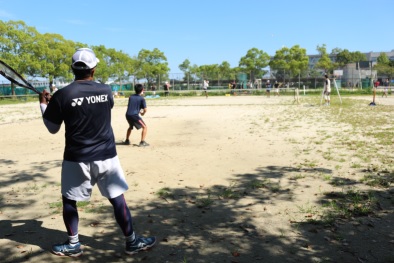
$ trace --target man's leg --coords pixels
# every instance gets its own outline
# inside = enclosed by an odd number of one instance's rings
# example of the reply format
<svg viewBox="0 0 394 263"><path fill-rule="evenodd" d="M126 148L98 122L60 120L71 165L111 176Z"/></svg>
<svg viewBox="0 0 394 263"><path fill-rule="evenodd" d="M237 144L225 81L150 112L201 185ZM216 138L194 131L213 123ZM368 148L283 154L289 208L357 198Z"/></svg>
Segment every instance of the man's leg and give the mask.
<svg viewBox="0 0 394 263"><path fill-rule="evenodd" d="M125 143L129 143L129 138L131 134L132 128L132 126L129 126L129 128L127 130Z"/></svg>
<svg viewBox="0 0 394 263"><path fill-rule="evenodd" d="M147 133L147 126L143 126L145 127L142 127L141 137L141 141L145 141L145 140Z"/></svg>
<svg viewBox="0 0 394 263"><path fill-rule="evenodd" d="M77 257L83 253L80 247L78 232L79 217L77 208L76 201L68 199L62 195L63 207L63 219L67 230L68 236L68 241L62 244L56 244L52 246L52 252L56 254L56 255Z"/></svg>
<svg viewBox="0 0 394 263"><path fill-rule="evenodd" d="M132 223L132 218L131 213L125 201L124 196L123 194L115 198L109 199L109 200L113 207L116 220L122 231L125 237L129 237L131 239L128 241L134 241L135 237L133 230Z"/></svg>
<svg viewBox="0 0 394 263"><path fill-rule="evenodd" d="M127 205L123 194L115 198L109 199L114 209L115 218L121 229L125 237L125 241L126 245L125 248L125 253L132 255L138 253L139 251L146 250L155 245L156 239L155 237L143 237L139 236L137 237L133 230L132 223L132 219L130 211Z"/></svg>

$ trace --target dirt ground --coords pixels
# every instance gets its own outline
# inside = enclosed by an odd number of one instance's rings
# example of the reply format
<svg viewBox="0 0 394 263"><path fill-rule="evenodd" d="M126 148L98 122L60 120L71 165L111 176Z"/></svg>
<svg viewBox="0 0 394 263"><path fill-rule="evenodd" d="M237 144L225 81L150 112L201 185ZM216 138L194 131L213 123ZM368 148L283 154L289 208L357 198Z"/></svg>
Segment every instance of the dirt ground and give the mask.
<svg viewBox="0 0 394 263"><path fill-rule="evenodd" d="M394 262L394 193L393 184L382 187L371 186L361 182L367 173L371 173L369 161L358 162L357 148L345 148L349 140L368 141L363 129L338 120L349 108L342 109L335 101L331 107L320 106L319 98L295 104L293 97L237 96L201 97L147 99L148 113L143 117L149 128L147 141L151 146L144 148L137 147L141 132L132 131L131 145L122 145L128 124L125 119L126 99L116 99L112 123L117 143L117 150L130 187L125 196L132 212L135 230L139 234L157 236L158 243L152 250L130 257L123 253L123 236L115 222L109 202L101 196L96 186L90 203L80 205L80 239L84 246L84 254L75 260L50 254L50 245L67 239L61 215L60 173L64 143L64 126L58 134L51 135L43 125L38 103L0 106L0 262L222 262ZM349 216L336 216L328 221L326 215L328 200L350 195L356 191L361 201L347 209L352 211L370 202L365 193L372 193L377 199L372 210L362 214L353 213ZM378 153L387 156L387 163L376 164L385 167L384 175L393 176L393 142L380 147ZM386 107L394 106L394 96L377 101ZM363 97L363 103L367 109L371 97ZM391 114L391 121L384 126L392 131L393 123Z"/></svg>

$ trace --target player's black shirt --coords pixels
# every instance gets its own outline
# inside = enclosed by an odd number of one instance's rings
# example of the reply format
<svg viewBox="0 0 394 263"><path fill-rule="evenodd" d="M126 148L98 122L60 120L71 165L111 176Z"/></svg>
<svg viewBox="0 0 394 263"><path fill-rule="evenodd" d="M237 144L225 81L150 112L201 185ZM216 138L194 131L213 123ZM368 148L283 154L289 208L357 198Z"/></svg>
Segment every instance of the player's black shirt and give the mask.
<svg viewBox="0 0 394 263"><path fill-rule="evenodd" d="M133 94L135 95L130 96L128 101L128 105L126 113L126 117L129 116L135 115L139 115L141 109L147 108L146 107L146 103L145 98L137 94Z"/></svg>
<svg viewBox="0 0 394 263"><path fill-rule="evenodd" d="M57 91L51 99L45 111L43 117L49 121L59 125L65 122L65 142L64 159L68 161L79 162L85 162L103 160L115 157L117 155L113 131L111 124L111 110L114 104L111 88L108 85L97 83L93 81L76 81Z"/></svg>

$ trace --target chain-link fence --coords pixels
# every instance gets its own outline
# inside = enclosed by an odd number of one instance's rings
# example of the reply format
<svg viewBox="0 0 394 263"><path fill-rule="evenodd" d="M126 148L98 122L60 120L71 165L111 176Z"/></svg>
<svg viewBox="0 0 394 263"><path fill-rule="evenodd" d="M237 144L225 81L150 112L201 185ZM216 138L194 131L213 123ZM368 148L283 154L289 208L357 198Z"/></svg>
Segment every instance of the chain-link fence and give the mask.
<svg viewBox="0 0 394 263"><path fill-rule="evenodd" d="M170 91L198 91L202 89L203 81L205 79L209 81L209 90L225 90L229 89L244 90L255 90L266 89L269 82L269 88L277 81L280 85L280 89L292 89L296 88L309 89L321 89L324 85L324 78L323 74L312 70L294 77L289 76L289 72L279 70L270 72L260 78L250 79L251 74L245 73L238 73L232 77L222 77L218 74L213 72L205 72L198 75L186 75L183 73L169 73L166 79L157 76L155 83L148 83L144 80L135 80L131 82L117 83L111 83L110 85L114 93L133 92L135 83L142 83L145 87L145 91L163 91L165 82L170 83ZM379 79L382 84L386 77L384 76L378 76L374 70L351 68L343 71L343 75L339 76L330 76L331 80L336 82L338 88L350 89L365 88L372 87L374 79ZM13 96L10 82L0 82L0 96ZM41 91L45 89L49 90L49 81L33 82L32 85ZM34 95L34 92L24 88L17 87L14 89L15 95ZM57 87L62 89L62 86Z"/></svg>

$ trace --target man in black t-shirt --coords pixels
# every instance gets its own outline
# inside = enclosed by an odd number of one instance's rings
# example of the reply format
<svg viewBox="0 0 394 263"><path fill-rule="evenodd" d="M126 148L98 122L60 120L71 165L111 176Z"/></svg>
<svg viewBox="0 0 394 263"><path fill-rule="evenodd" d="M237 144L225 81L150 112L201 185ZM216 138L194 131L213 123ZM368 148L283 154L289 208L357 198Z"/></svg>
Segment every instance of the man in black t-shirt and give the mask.
<svg viewBox="0 0 394 263"><path fill-rule="evenodd" d="M145 138L147 133L147 127L145 123L139 114L143 117L147 111L146 103L145 99L142 95L144 89L141 84L136 84L134 89L136 94L129 97L127 109L126 114L126 118L129 124L129 128L127 130L125 144L128 145L130 144L129 138L134 126L138 130L142 128L141 136L141 140L139 144L140 147L149 146L149 144L145 142Z"/></svg>
<svg viewBox="0 0 394 263"><path fill-rule="evenodd" d="M95 82L93 78L98 60L92 50L87 48L81 48L76 51L72 58L72 63L71 67L75 76L75 81L54 93L52 97L46 90L40 94L40 105L43 116L44 123L50 133L57 133L64 121L65 129L65 145L61 176L61 188L63 207L63 218L69 239L64 243L52 245L52 252L57 255L76 257L83 253L79 239L78 227L79 221L77 206L77 201L88 201L91 197L93 185L97 184L101 194L109 200L113 207L116 220L125 237L125 253L134 254L152 247L156 242L156 237L139 237L134 233L131 214L123 194L129 188L117 155L113 131L111 125L111 110L114 104L111 88L107 85Z"/></svg>

